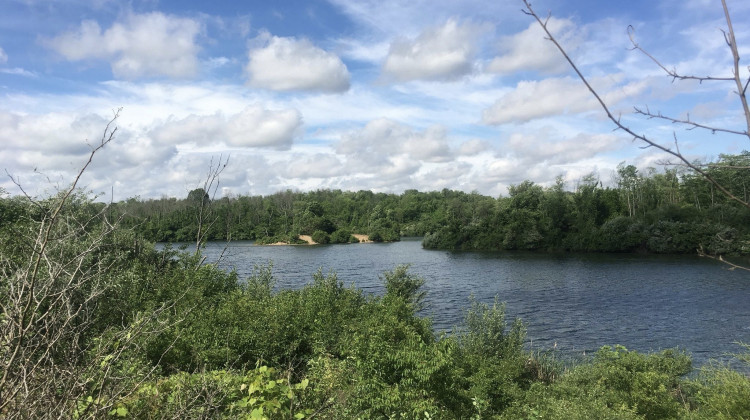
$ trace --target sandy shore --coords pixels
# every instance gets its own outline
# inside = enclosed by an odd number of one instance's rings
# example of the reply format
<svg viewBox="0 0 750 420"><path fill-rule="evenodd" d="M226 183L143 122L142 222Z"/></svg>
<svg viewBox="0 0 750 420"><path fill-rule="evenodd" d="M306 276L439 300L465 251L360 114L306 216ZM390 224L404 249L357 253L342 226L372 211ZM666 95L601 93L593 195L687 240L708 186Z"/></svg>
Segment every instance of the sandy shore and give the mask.
<svg viewBox="0 0 750 420"><path fill-rule="evenodd" d="M358 239L360 243L371 243L374 242L370 240L368 235L360 234L353 234L351 235Z"/></svg>
<svg viewBox="0 0 750 420"><path fill-rule="evenodd" d="M362 234L351 234L361 243L371 243L374 242L370 240L368 235ZM299 235L299 239L303 240L303 241L307 242L307 245L316 245L317 243L313 241L310 235ZM273 246L292 245L286 242L275 242L277 243L265 244L263 246Z"/></svg>
<svg viewBox="0 0 750 420"><path fill-rule="evenodd" d="M318 244L312 240L311 236L307 235L299 235L299 239L307 242L308 245L311 245Z"/></svg>

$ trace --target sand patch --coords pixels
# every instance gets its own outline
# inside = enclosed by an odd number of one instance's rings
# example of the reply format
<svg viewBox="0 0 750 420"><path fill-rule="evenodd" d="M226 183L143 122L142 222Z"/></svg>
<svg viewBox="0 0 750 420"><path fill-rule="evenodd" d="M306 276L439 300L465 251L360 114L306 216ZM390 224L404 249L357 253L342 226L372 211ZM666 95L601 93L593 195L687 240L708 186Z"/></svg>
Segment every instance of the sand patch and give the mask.
<svg viewBox="0 0 750 420"><path fill-rule="evenodd" d="M369 239L369 235L361 234L351 234L361 243L370 243L374 242Z"/></svg>
<svg viewBox="0 0 750 420"><path fill-rule="evenodd" d="M312 240L311 236L307 235L299 235L299 239L305 241L310 245L313 245L318 244Z"/></svg>

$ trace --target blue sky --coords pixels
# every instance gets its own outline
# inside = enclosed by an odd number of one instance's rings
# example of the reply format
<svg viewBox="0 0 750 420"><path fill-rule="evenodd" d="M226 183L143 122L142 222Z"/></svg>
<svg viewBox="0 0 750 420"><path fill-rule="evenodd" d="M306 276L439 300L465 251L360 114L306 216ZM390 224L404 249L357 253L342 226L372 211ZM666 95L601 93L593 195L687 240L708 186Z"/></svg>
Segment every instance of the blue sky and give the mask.
<svg viewBox="0 0 750 420"><path fill-rule="evenodd" d="M182 197L202 182L212 158L232 156L221 180L221 194L268 194L282 190L340 189L385 191L459 189L497 196L507 193L507 187L527 179L548 186L561 174L571 190L582 177L594 171L608 184L618 163L625 161L640 168L657 167L667 157L618 133L532 19L521 11L523 2L482 0L246 1L0 0L0 165L32 194L46 194L69 181L117 107L121 109L116 140L101 152L83 179L83 186L106 199ZM731 59L720 30L726 27L720 2L703 0L606 2L591 0L536 1L533 5L542 15L551 12L550 28L624 122L670 146L676 136L683 154L703 160L748 149L747 138L711 134L633 115L633 105L713 125L745 130L733 83L674 82L640 53L631 51L626 27L632 24L639 42L667 66L686 74L731 76ZM728 0L741 54L750 56L750 3ZM7 175L0 184L11 195L19 191Z"/></svg>

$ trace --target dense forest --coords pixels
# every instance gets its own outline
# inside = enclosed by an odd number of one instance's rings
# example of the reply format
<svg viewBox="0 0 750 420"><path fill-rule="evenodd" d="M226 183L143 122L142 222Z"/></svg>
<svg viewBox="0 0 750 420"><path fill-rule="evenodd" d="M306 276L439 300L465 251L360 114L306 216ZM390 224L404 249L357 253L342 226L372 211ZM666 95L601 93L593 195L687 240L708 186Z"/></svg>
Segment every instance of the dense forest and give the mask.
<svg viewBox="0 0 750 420"><path fill-rule="evenodd" d="M605 187L595 174L590 174L568 188L560 177L552 187L543 187L528 181L510 187L507 196L497 198L457 191L422 192L408 190L401 194L374 193L369 191L347 192L332 190L305 192L284 191L268 196L240 196L215 199L204 189L191 190L185 199L165 198L153 200L130 199L112 206L111 211L123 217L123 223L139 232L149 241L168 242L194 241L196 237L212 240L257 240L260 244L281 241L294 243L300 234L312 235L317 243L353 243L352 233L368 234L374 241L394 241L403 236L424 236L424 247L440 249L487 250L519 249L612 252L693 253L700 248L711 254L734 254L750 252L750 211L735 203L701 176L668 168L660 172L650 169L642 173L634 166L623 163L614 172L614 185ZM748 200L750 181L746 172L736 169L750 166L750 152L737 155L723 155L705 170L741 200Z"/></svg>
<svg viewBox="0 0 750 420"><path fill-rule="evenodd" d="M502 419L669 419L749 418L750 414L750 376L720 363L707 365L694 375L689 356L675 349L649 355L610 345L574 365L557 359L553 350L528 349L522 320L506 320L502 303L466 301L465 322L450 333L437 335L428 319L417 315L423 303L422 278L400 266L382 275L386 293L374 297L339 282L334 274L311 273L311 283L299 290L275 290L271 267L258 267L248 279L204 263L200 250L183 254L170 248L158 251L136 230L118 225L115 210L72 189L43 200L3 197L0 201L0 418L198 418L299 419L305 418ZM424 216L446 211L459 217L452 203L487 209L488 216L519 196L500 200L448 192L429 194L404 193L401 205L411 199L443 206ZM584 195L525 184L517 188L575 200ZM605 197L615 197L619 190L604 190L592 184L584 187ZM363 212L353 224L381 220ZM378 207L386 219L398 210ZM737 359L750 369L748 352ZM382 196L376 207L398 196ZM309 194L325 206L319 192Z"/></svg>

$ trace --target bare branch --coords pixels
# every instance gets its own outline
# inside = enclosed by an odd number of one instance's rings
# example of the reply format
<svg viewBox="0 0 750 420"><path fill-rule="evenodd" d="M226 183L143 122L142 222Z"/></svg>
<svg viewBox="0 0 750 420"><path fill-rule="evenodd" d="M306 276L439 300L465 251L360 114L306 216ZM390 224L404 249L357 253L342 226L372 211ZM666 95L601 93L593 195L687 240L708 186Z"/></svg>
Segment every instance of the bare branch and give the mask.
<svg viewBox="0 0 750 420"><path fill-rule="evenodd" d="M732 24L729 11L725 0L722 0L722 4L728 28L728 32L725 37L732 53L734 68L734 78L737 88L737 94L739 95L743 108L745 116L748 133L748 137L750 137L750 109L745 92L746 94L747 83L744 87L740 76L739 67L740 57Z"/></svg>
<svg viewBox="0 0 750 420"><path fill-rule="evenodd" d="M750 267L747 267L736 264L726 260L721 255L717 256L712 255L705 253L702 247L697 250L699 256L711 259L722 263L729 266L729 270L736 270L750 271Z"/></svg>
<svg viewBox="0 0 750 420"><path fill-rule="evenodd" d="M628 29L628 34L634 49L639 51L645 55L651 60L674 80L696 80L702 83L704 81L730 81L734 80L734 77L725 77L703 76L682 75L677 73L676 69L669 69L663 65L660 61L640 46L640 45L635 39L634 34L635 30L633 26L629 24Z"/></svg>
<svg viewBox="0 0 750 420"><path fill-rule="evenodd" d="M692 126L689 129L699 128L708 130L714 133L721 132L745 136L748 136L748 132L728 129L724 128L705 125L691 121L689 115L688 115L686 119L678 119L661 114L661 112L655 113L651 112L648 108L645 111L638 107L633 107L636 114L642 115L648 118L653 118L662 119L677 124L682 124Z"/></svg>
<svg viewBox="0 0 750 420"><path fill-rule="evenodd" d="M649 138L644 134L638 134L631 129L614 116L608 106L597 92L591 85L564 49L559 43L540 18L533 10L528 0L523 0L526 7L526 14L530 15L538 22L545 32L548 38L557 48L590 92L595 98L605 112L608 118L620 129L631 135L633 139L645 143L645 148L652 147L656 148L677 158L686 166L696 172L713 185L727 197L747 208L750 209L750 203L747 202L731 193L725 186L720 183L699 166L695 164L688 159L677 150L673 150L654 141Z"/></svg>
<svg viewBox="0 0 750 420"><path fill-rule="evenodd" d="M220 176L227 166L229 162L229 156L225 159L220 155L216 164L214 164L214 158L212 157L202 188L205 195L210 198L207 200L201 199L199 204L197 216L197 225L198 229L196 237L196 254L200 253L200 248L205 241L206 236L218 218L209 219L211 215L211 206L220 185Z"/></svg>

